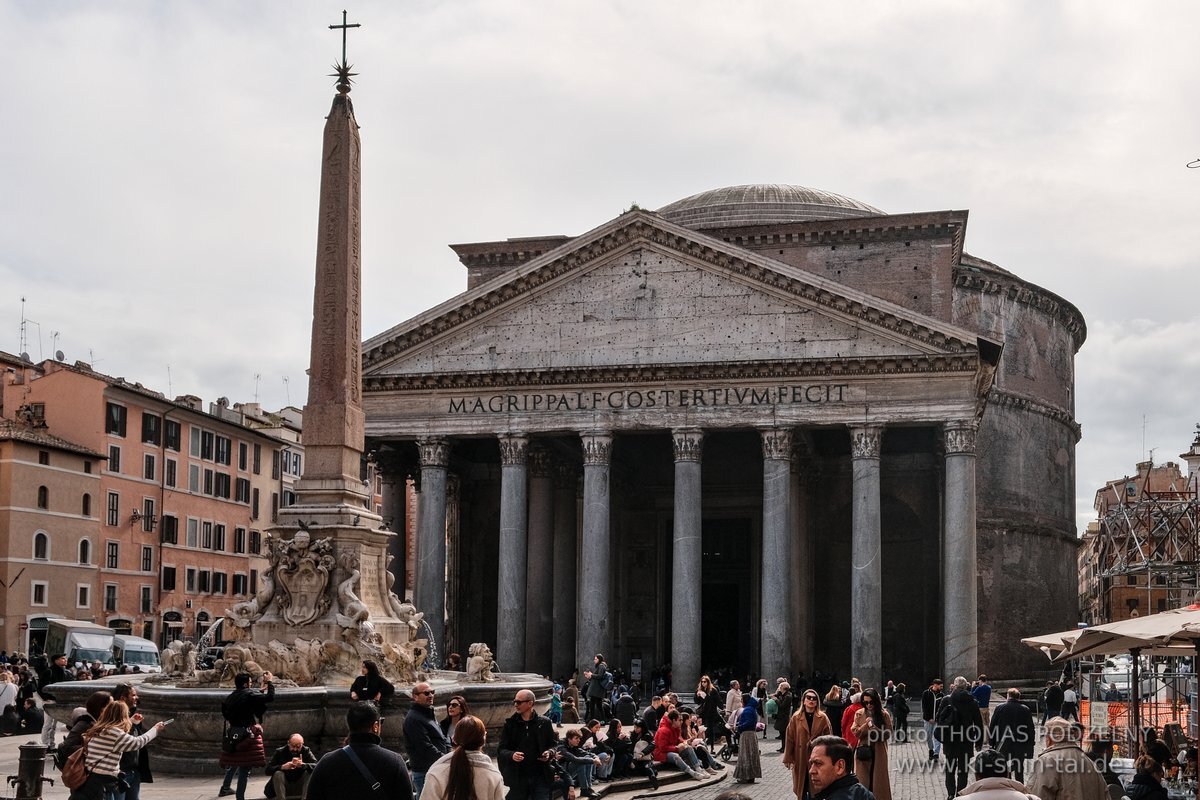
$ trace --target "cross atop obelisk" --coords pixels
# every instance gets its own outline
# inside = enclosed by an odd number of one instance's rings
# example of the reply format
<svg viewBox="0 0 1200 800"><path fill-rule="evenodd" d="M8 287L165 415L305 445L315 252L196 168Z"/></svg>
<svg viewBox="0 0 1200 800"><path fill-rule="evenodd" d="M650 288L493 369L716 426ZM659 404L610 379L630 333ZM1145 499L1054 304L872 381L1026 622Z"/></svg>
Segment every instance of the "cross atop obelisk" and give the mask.
<svg viewBox="0 0 1200 800"><path fill-rule="evenodd" d="M351 77L357 73L351 73L347 58L347 35L348 29L361 27L361 23L347 23L348 12L343 9L343 19L340 25L332 24L328 27L333 30L342 29L342 55L341 62L334 65L335 73L330 76L338 78L337 88L342 94L350 92Z"/></svg>

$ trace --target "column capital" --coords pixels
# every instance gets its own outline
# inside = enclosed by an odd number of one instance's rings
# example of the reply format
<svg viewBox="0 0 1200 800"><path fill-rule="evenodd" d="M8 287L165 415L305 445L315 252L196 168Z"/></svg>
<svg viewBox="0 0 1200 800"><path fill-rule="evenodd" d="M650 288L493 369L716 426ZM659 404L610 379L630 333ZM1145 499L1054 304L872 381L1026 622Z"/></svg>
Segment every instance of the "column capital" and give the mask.
<svg viewBox="0 0 1200 800"><path fill-rule="evenodd" d="M946 455L975 455L976 449L977 422L971 420L956 420L946 422L943 426L944 446Z"/></svg>
<svg viewBox="0 0 1200 800"><path fill-rule="evenodd" d="M539 445L534 445L529 448L528 453L529 473L531 478L548 478L553 476L555 464L551 454L543 447Z"/></svg>
<svg viewBox="0 0 1200 800"><path fill-rule="evenodd" d="M674 458L675 462L701 462L703 442L703 431L697 428L679 428L672 430L672 435Z"/></svg>
<svg viewBox="0 0 1200 800"><path fill-rule="evenodd" d="M611 456L612 434L607 432L590 432L581 434L583 449L583 461L585 465L609 465Z"/></svg>
<svg viewBox="0 0 1200 800"><path fill-rule="evenodd" d="M516 433L507 433L498 435L498 442L500 450L502 466L524 466L527 461L529 440L527 435Z"/></svg>
<svg viewBox="0 0 1200 800"><path fill-rule="evenodd" d="M450 441L443 437L432 437L417 440L420 463L422 467L449 467Z"/></svg>
<svg viewBox="0 0 1200 800"><path fill-rule="evenodd" d="M760 430L762 440L763 456L765 460L790 461L792 457L793 431L789 428L765 428Z"/></svg>
<svg viewBox="0 0 1200 800"><path fill-rule="evenodd" d="M851 427L851 459L879 459L880 457L883 427L878 425Z"/></svg>

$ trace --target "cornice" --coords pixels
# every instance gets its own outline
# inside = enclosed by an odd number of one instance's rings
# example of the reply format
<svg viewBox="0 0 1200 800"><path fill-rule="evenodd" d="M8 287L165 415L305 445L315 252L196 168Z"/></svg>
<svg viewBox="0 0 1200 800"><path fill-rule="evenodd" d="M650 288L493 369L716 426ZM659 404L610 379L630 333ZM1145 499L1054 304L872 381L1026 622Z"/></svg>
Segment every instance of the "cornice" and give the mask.
<svg viewBox="0 0 1200 800"><path fill-rule="evenodd" d="M838 314L886 330L936 349L953 353L976 350L976 338L954 335L903 316L900 307L853 292L844 293L834 284L809 275L790 275L766 264L769 260L748 251L744 255L721 248L723 242L671 225L643 212L632 212L633 220L601 229L597 236L551 260L530 263L527 268L501 277L478 288L441 313L432 312L427 318L418 317L410 327L379 341L369 342L363 353L364 370L378 367L395 357L463 323L476 318L571 271L618 251L641 243L656 246L727 271Z"/></svg>
<svg viewBox="0 0 1200 800"><path fill-rule="evenodd" d="M1076 351L1081 347L1086 337L1086 323L1081 313L1069 302L1046 290L1029 283L1014 275L987 271L977 267L957 265L954 271L954 288L989 294L1003 295L1009 300L1032 308L1052 318L1071 333Z"/></svg>
<svg viewBox="0 0 1200 800"><path fill-rule="evenodd" d="M1075 437L1076 443L1080 440L1082 433L1081 427L1070 412L1025 396L993 388L987 394L987 406L1025 411L1044 416L1069 428Z"/></svg>
<svg viewBox="0 0 1200 800"><path fill-rule="evenodd" d="M784 245L803 246L831 246L926 239L951 239L953 248L952 258L956 263L961 256L967 217L967 211L949 211L885 216L844 218L840 219L717 229L703 229L706 233L740 247L753 248Z"/></svg>
<svg viewBox="0 0 1200 800"><path fill-rule="evenodd" d="M909 356L750 362L744 361L727 361L702 364L672 364L538 369L488 372L426 373L407 375L373 375L364 377L364 392L418 391L442 389L498 389L526 386L556 386L654 383L707 380L763 380L770 379L859 377L873 375L975 373L979 366L978 353L973 352L960 355Z"/></svg>

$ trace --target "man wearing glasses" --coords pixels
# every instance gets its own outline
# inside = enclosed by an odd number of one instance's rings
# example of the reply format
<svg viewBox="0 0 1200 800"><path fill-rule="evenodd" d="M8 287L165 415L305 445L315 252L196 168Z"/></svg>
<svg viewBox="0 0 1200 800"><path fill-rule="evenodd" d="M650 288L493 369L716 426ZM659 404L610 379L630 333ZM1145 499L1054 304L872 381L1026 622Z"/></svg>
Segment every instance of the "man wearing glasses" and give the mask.
<svg viewBox="0 0 1200 800"><path fill-rule="evenodd" d="M534 708L535 694L529 690L517 691L513 704L515 712L505 723L498 746L498 763L508 789L507 800L549 800L552 778L549 762L554 756L558 741L552 724L549 719L538 714Z"/></svg>
<svg viewBox="0 0 1200 800"><path fill-rule="evenodd" d="M434 711L434 692L429 683L421 682L415 685L412 690L413 703L403 722L403 732L408 754L415 791L415 798L419 799L429 767L443 755L449 752L451 747L435 718Z"/></svg>

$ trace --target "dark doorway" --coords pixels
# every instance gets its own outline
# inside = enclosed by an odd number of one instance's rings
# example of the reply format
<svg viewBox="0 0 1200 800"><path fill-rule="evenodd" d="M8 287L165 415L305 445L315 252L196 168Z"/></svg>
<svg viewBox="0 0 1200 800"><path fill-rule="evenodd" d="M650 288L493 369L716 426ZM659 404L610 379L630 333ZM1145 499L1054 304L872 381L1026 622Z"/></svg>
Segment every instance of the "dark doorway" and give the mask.
<svg viewBox="0 0 1200 800"><path fill-rule="evenodd" d="M702 669L709 673L732 668L735 676L743 676L752 671L757 660L756 631L752 626L755 582L752 568L755 549L752 538L753 528L750 520L744 518L704 519L702 526L703 541L701 662Z"/></svg>

